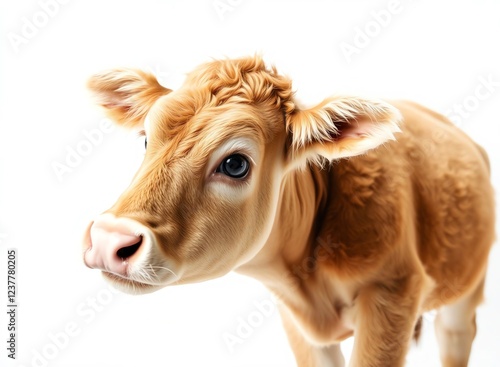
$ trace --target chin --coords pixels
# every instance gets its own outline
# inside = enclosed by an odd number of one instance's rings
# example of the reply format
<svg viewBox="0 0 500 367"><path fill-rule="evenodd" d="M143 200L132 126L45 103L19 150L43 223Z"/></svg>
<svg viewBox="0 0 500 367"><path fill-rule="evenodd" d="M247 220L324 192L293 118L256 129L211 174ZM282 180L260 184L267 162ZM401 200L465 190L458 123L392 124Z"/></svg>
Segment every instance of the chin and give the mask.
<svg viewBox="0 0 500 367"><path fill-rule="evenodd" d="M120 276L110 272L102 271L102 274L105 279L112 284L113 287L124 293L134 295L140 295L145 294L152 293L165 287L168 284L150 284L141 282Z"/></svg>

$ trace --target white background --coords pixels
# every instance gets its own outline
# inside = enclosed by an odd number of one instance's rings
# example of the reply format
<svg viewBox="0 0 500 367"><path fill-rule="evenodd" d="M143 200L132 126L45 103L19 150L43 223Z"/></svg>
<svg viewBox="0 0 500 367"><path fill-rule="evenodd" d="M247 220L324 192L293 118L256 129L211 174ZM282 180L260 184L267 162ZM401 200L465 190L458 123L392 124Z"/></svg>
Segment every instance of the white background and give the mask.
<svg viewBox="0 0 500 367"><path fill-rule="evenodd" d="M88 221L111 205L128 183L142 158L141 140L119 129L104 134L101 142L92 146L90 153L59 179L53 168L55 161L64 165L69 151L86 139L84 132L99 128L103 115L92 103L85 89L86 77L109 67L138 67L154 71L162 83L171 88L179 87L184 73L210 58L242 56L261 52L268 61L277 65L279 70L293 78L299 99L313 102L334 93L351 93L382 97L413 99L453 118L488 151L492 160L494 185L499 188L500 42L500 7L497 1L402 1L389 19L375 21L376 15L389 9L388 1L282 1L220 0L229 7L224 13L216 11L213 0L193 1L72 1L43 11L41 4L50 0L1 2L0 119L0 352L0 366L95 366L99 367L164 366L296 366L276 312L260 317L254 302L271 299L266 290L254 280L233 274L207 283L169 288L150 295L136 297L111 293L99 273L83 267L80 251L80 237ZM478 311L478 334L473 349L471 366L497 366L500 359L499 331L500 327L500 253L497 245L492 252L485 303ZM6 248L18 249L18 360L11 364L6 357ZM422 341L409 353L407 366L438 366L437 349L432 327L432 315L426 315ZM237 334L239 324L249 318L260 324L231 352L223 340L224 333ZM372 34L349 60L342 51L342 42L354 45L358 30ZM478 99L475 94L482 78L496 81L489 94ZM465 105L467 117L457 121L453 105ZM67 327L76 329L77 336L63 337L61 333ZM343 345L348 357L352 340ZM97 299L96 310L91 309L92 297ZM58 336L58 348L49 336ZM38 22L32 30L26 22ZM45 354L46 363L38 357Z"/></svg>

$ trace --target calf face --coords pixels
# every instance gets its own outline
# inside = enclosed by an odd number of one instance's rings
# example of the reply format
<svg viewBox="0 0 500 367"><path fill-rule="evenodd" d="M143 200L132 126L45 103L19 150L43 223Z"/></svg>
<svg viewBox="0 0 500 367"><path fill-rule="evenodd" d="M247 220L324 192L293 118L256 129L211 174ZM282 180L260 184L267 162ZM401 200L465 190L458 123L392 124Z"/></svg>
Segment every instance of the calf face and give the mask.
<svg viewBox="0 0 500 367"><path fill-rule="evenodd" d="M200 281L220 276L253 259L265 260L273 255L270 243L279 237L279 223L275 223L275 215L282 191L281 183L290 171L303 168L308 161L319 164L323 161L358 155L389 140L398 129L399 112L384 102L351 97L329 98L311 109L301 109L294 103L291 81L265 66L259 57L234 60L216 61L203 65L190 74L181 88L175 92L162 87L151 74L133 70L113 70L93 76L88 84L99 103L118 124L140 130L147 138L147 148L143 162L128 188L111 208L91 222L86 232L83 247L86 266L103 270L104 275L124 291L139 293L153 291L169 284Z"/></svg>

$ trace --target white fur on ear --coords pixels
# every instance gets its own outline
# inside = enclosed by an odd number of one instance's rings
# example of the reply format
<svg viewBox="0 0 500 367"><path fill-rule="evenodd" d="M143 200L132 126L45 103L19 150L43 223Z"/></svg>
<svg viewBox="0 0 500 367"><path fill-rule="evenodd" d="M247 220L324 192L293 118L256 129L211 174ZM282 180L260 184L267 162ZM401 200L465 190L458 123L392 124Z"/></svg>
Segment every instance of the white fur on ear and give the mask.
<svg viewBox="0 0 500 367"><path fill-rule="evenodd" d="M399 125L402 118L400 113L397 109L386 102L377 100L372 100L356 97L333 97L310 109L294 111L287 119L287 128L291 132L292 150L296 158L300 157L308 159L317 160L319 155L331 160L359 155L390 140L395 140L394 133L401 132Z"/></svg>

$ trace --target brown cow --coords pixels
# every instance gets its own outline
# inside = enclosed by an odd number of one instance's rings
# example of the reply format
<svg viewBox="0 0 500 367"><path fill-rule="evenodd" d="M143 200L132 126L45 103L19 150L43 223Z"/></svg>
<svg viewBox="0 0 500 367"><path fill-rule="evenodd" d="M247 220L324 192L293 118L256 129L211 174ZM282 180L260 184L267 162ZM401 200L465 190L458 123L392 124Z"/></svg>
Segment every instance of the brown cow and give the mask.
<svg viewBox="0 0 500 367"><path fill-rule="evenodd" d="M338 343L354 334L355 340L350 366L362 367L401 366L422 312L437 308L436 327L443 366L452 367L466 366L475 332L475 308L481 303L489 249L494 241L494 204L487 157L483 149L442 116L412 102L375 100L356 97L330 97L311 109L300 108L294 100L290 80L265 65L260 57L209 62L189 74L183 86L174 92L161 86L152 74L122 68L93 76L88 84L102 106L117 123L144 131L148 146L142 166L115 205L90 223L83 241L85 265L102 270L105 277L125 291L133 293L153 292L167 285L201 281L221 276L232 270L255 277L279 297L281 315L299 367L345 365Z"/></svg>

